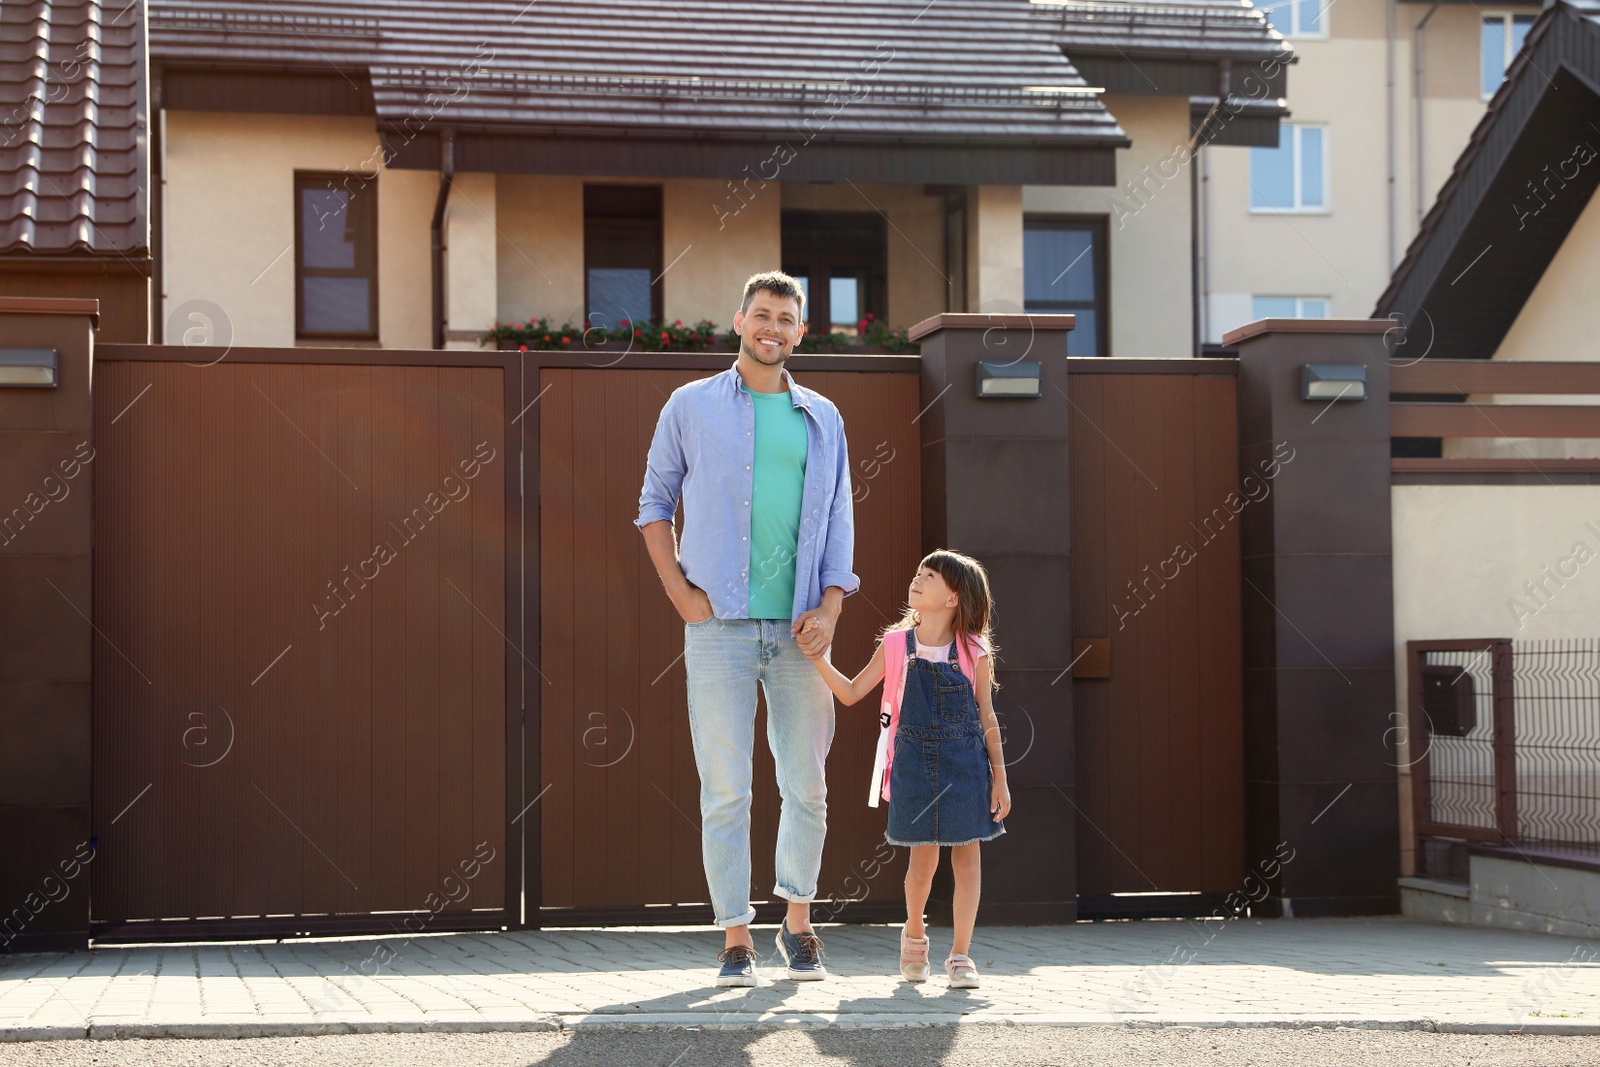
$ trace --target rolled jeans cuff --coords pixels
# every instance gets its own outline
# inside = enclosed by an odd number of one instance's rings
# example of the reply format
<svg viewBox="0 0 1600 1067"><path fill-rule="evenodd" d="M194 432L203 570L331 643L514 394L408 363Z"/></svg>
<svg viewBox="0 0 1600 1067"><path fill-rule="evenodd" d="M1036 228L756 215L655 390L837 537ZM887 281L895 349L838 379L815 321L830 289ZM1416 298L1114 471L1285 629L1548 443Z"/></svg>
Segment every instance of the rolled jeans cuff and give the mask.
<svg viewBox="0 0 1600 1067"><path fill-rule="evenodd" d="M780 885L776 885L773 891L776 895L792 903L812 903L816 898L816 893L803 894L787 889Z"/></svg>
<svg viewBox="0 0 1600 1067"><path fill-rule="evenodd" d="M750 908L744 915L730 919L717 919L716 924L721 927L748 926L755 920L757 914L754 908Z"/></svg>

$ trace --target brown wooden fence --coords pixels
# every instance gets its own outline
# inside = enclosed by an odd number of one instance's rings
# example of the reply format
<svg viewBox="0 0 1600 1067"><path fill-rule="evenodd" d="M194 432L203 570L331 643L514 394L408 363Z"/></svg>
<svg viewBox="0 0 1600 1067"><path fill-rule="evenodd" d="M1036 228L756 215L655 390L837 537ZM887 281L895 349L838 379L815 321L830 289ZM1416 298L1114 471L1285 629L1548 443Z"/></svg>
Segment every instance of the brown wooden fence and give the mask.
<svg viewBox="0 0 1600 1067"><path fill-rule="evenodd" d="M506 838L508 798L518 794L515 717L507 715L521 669L506 642L515 621L518 457L506 407L520 392L514 356L239 350L214 365L192 364L186 349L103 346L96 353L95 645L93 921L101 935L162 936L200 921L211 931L440 928L503 922L520 874L514 842Z"/></svg>
<svg viewBox="0 0 1600 1067"><path fill-rule="evenodd" d="M634 525L648 447L659 412L673 388L728 367L729 356L679 357L660 370L635 365L601 370L549 355L550 364L529 371L538 447L538 585L540 674L530 685L530 713L539 720L540 870L537 898L543 923L655 917L710 918L700 854L698 781L688 729L681 620L667 599ZM852 673L870 658L878 630L897 616L921 551L918 360L907 357L796 357L791 364L798 380L837 403L846 423L856 502L855 568L862 590L846 600L834 651L835 662ZM900 871L872 861L881 847L886 809L865 804L877 731L875 698L840 710L829 763L829 828L818 895L831 901L866 898L876 905L895 906ZM752 858L755 900L769 897L779 807L770 752L758 741L755 749ZM843 911L831 903L818 908L830 917Z"/></svg>
<svg viewBox="0 0 1600 1067"><path fill-rule="evenodd" d="M1271 488L1258 477L1249 497L1241 483L1237 446L1236 362L1224 360L1134 361L1069 360L1072 483L1073 633L1079 638L1073 697L1077 753L1079 915L1173 911L1192 914L1211 897L1235 889L1244 871L1243 739L1240 607L1240 528L1237 507Z"/></svg>

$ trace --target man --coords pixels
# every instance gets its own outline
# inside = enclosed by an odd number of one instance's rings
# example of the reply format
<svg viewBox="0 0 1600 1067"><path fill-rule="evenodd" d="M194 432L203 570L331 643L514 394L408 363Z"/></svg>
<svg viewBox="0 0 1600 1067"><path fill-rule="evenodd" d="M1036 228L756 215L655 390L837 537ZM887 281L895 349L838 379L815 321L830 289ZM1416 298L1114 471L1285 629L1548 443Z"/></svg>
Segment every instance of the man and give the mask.
<svg viewBox="0 0 1600 1067"><path fill-rule="evenodd" d="M835 730L832 695L808 659L830 647L843 599L860 587L853 570L853 517L846 442L841 417L832 402L795 382L783 367L803 332L804 293L792 277L771 271L748 279L733 327L741 339L738 359L728 370L674 390L660 415L649 453L637 522L666 591L684 621L690 725L700 779L703 859L717 924L726 932L718 986L755 986L750 897L750 817L753 740L757 682L766 694L769 740L782 802L777 844L775 893L789 902L775 942L792 980L823 979L822 946L809 921L826 829L825 759ZM672 520L681 493L685 509L681 545L675 545Z"/></svg>

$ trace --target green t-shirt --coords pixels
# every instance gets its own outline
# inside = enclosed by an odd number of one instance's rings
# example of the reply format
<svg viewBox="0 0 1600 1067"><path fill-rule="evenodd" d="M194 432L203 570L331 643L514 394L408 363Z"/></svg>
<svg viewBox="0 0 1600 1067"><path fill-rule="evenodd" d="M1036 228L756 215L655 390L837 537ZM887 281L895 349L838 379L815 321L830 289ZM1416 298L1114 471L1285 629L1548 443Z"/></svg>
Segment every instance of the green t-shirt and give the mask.
<svg viewBox="0 0 1600 1067"><path fill-rule="evenodd" d="M755 453L752 477L748 618L791 620L796 586L796 558L808 440L804 413L794 406L790 392L764 393L745 390L754 400L755 428Z"/></svg>

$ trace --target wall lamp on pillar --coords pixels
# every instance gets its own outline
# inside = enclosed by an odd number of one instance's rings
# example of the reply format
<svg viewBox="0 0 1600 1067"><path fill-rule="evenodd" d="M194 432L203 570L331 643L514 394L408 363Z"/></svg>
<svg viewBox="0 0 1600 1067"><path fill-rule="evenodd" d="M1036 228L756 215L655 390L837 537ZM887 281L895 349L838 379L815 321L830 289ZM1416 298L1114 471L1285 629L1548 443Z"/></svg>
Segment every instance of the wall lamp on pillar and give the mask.
<svg viewBox="0 0 1600 1067"><path fill-rule="evenodd" d="M1361 364L1306 364L1301 367L1302 400L1311 401L1357 401L1366 399L1367 367Z"/></svg>
<svg viewBox="0 0 1600 1067"><path fill-rule="evenodd" d="M980 398L1037 398L1042 395L1041 376L1041 365L1039 361L1019 360L1010 362L997 362L979 361L976 365L976 395Z"/></svg>
<svg viewBox="0 0 1600 1067"><path fill-rule="evenodd" d="M32 387L53 388L58 385L57 370L57 350L45 348L0 348L0 387Z"/></svg>

